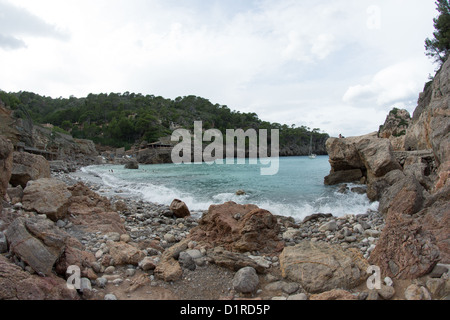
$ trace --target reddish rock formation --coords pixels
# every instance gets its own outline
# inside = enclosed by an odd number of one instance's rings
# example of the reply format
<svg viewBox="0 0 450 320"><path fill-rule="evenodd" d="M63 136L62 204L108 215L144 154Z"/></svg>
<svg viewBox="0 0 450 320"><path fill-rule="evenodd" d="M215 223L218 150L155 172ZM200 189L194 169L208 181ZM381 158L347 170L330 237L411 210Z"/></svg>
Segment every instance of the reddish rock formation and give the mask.
<svg viewBox="0 0 450 320"><path fill-rule="evenodd" d="M435 239L431 232L427 230L422 226L412 217L390 210L388 216L385 227L379 239L376 247L370 256L369 263L380 267L382 272L383 277L387 276L398 279L414 279L430 273L439 260L439 248L437 247Z"/></svg>
<svg viewBox="0 0 450 320"><path fill-rule="evenodd" d="M79 183L67 189L73 194L69 201L68 213L71 215L69 220L75 225L83 226L87 231L92 232L102 231L102 233L115 232L122 234L126 233L123 220L117 212L113 208L108 198L102 197L87 187L83 183Z"/></svg>
<svg viewBox="0 0 450 320"><path fill-rule="evenodd" d="M274 253L282 250L284 244L278 238L279 228L276 217L266 210L261 209L254 205L242 205L230 202L220 205L212 205L199 222L199 226L191 231L191 239L199 242L211 244L213 246L221 246L230 251L244 252L256 250L265 253Z"/></svg>
<svg viewBox="0 0 450 320"><path fill-rule="evenodd" d="M5 234L9 244L10 252L14 254L29 265L34 270L39 274L48 276L52 273L52 269L56 261L61 255L65 248L65 241L69 236L68 234L55 227L53 223L47 219L38 218L28 219L18 218L10 225Z"/></svg>
<svg viewBox="0 0 450 320"><path fill-rule="evenodd" d="M406 176L400 172L398 172L398 181L394 183L384 191L380 200L379 212L386 215L390 209L396 212L400 212L408 215L412 215L418 212L422 209L424 200L423 193L424 189L415 178L414 176Z"/></svg>
<svg viewBox="0 0 450 320"><path fill-rule="evenodd" d="M69 199L71 195L65 183L56 179L48 179L46 178L33 181L30 181L24 191L23 200L22 198L24 210L35 211L41 214L45 214L50 219L56 222L57 220L66 218L66 216L69 203Z"/></svg>
<svg viewBox="0 0 450 320"><path fill-rule="evenodd" d="M71 237L66 239L64 251L57 261L54 267L57 274L63 277L66 277L66 271L69 266L77 266L80 268L82 276L87 276L92 273L92 267L96 260L94 254L90 252L84 250L83 246L76 238Z"/></svg>
<svg viewBox="0 0 450 320"><path fill-rule="evenodd" d="M108 241L108 246L110 254L114 260L116 265L135 265L137 266L139 262L145 258L145 254L140 250L133 246L122 242L118 242Z"/></svg>
<svg viewBox="0 0 450 320"><path fill-rule="evenodd" d="M67 288L67 284L65 280L52 274L44 278L37 275L30 275L28 272L24 271L18 266L10 262L4 257L0 255L0 300L79 300L79 297L76 290L71 290Z"/></svg>
<svg viewBox="0 0 450 320"><path fill-rule="evenodd" d="M176 259L178 259L180 253L188 248L188 241L186 239L182 241L165 250L159 262L154 271L155 276L167 282L171 281L175 281L179 280L182 276L183 272L181 267L179 263Z"/></svg>

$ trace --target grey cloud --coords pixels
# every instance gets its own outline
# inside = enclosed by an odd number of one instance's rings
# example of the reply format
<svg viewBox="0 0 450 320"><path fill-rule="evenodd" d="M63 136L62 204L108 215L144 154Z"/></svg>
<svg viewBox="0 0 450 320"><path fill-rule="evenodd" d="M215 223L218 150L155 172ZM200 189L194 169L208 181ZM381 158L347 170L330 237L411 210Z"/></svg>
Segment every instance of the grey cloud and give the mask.
<svg viewBox="0 0 450 320"><path fill-rule="evenodd" d="M25 42L19 39L12 36L8 36L1 34L0 35L0 48L9 49L16 49L25 48L26 46Z"/></svg>
<svg viewBox="0 0 450 320"><path fill-rule="evenodd" d="M8 2L0 0L0 28L1 32L0 37L0 48L15 49L26 47L26 43L20 38L24 36L45 37L54 38L60 40L66 40L70 37L67 33L59 30L54 26L50 24L23 8L14 5Z"/></svg>

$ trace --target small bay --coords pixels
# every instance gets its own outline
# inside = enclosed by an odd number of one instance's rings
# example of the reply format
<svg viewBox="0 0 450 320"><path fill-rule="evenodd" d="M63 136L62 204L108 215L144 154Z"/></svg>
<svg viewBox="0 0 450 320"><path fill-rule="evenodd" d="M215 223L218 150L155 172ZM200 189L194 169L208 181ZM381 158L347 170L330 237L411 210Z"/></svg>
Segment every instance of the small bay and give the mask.
<svg viewBox="0 0 450 320"><path fill-rule="evenodd" d="M378 202L371 203L367 196L351 192L342 193L338 192L340 186L326 186L323 182L325 176L329 174L330 168L328 156L318 156L315 160L308 157L280 157L279 169L278 174L271 176L262 176L260 169L267 166L260 164L249 164L248 160L243 164L214 164L198 163L177 165L173 164L142 165L136 170L125 169L123 165L106 165L85 167L79 172L75 174L84 179L94 179L108 187L109 192L118 194L123 197L131 197L151 202L168 205L175 199L179 199L185 202L191 211L198 211L207 210L211 204L220 204L228 201L232 201L243 204L254 204L275 214L293 217L298 220L315 213L330 213L337 217L349 214L364 214L369 210L378 210ZM245 191L244 195L235 195L238 190Z"/></svg>

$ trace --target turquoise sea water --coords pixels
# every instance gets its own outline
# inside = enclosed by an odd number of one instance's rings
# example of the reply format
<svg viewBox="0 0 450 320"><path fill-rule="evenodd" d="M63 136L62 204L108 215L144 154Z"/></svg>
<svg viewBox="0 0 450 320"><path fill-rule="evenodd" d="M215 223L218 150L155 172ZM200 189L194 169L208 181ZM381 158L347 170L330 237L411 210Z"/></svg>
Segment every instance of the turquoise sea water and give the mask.
<svg viewBox="0 0 450 320"><path fill-rule="evenodd" d="M292 157L280 158L279 170L278 174L271 176L261 176L260 167L265 165L257 164L230 165L186 164L140 165L139 170L127 170L121 165L92 166L81 169L86 175L94 175L102 179L103 183L110 187L121 190L125 196L130 196L157 203L169 205L175 198L180 199L186 203L191 211L206 210L212 204L218 204L230 201L244 204L251 203L270 211L274 214L289 216L300 219L315 213L331 213L336 216L341 216L347 214L365 214L368 209L377 210L379 203L371 203L366 196L353 193L342 194L337 192L338 186L325 186L323 182L325 176L329 174L330 168L327 156L318 156L315 160L308 157ZM244 190L247 194L243 196L235 196L237 190Z"/></svg>

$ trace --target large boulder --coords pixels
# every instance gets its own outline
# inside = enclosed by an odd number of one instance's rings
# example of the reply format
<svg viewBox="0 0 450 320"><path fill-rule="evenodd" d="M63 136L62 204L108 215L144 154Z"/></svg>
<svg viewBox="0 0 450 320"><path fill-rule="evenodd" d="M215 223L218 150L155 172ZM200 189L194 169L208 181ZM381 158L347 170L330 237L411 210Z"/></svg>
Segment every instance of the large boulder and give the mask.
<svg viewBox="0 0 450 320"><path fill-rule="evenodd" d="M23 189L20 185L14 188L15 187L12 187L7 189L7 193L11 202L12 205L16 204L20 202L20 203L22 202L23 194Z"/></svg>
<svg viewBox="0 0 450 320"><path fill-rule="evenodd" d="M414 279L425 275L431 272L440 259L440 253L433 235L422 226L418 224L414 217L409 216L390 210L386 221L386 225L377 243L376 247L372 252L369 261L372 265L376 265L381 268L382 275L398 279Z"/></svg>
<svg viewBox="0 0 450 320"><path fill-rule="evenodd" d="M440 252L441 263L450 264L450 185L447 185L425 201L424 209L417 213L415 216L417 223L424 229L432 233L435 239Z"/></svg>
<svg viewBox="0 0 450 320"><path fill-rule="evenodd" d="M44 278L37 275L32 275L16 265L10 262L4 257L0 255L0 300L80 300L76 290L68 289L67 282L63 279L51 274Z"/></svg>
<svg viewBox="0 0 450 320"><path fill-rule="evenodd" d="M69 201L71 194L66 184L59 180L45 178L33 181L30 181L24 191L24 194L22 200L24 209L30 211L35 211L40 214L44 214L51 220L55 221L66 218Z"/></svg>
<svg viewBox="0 0 450 320"><path fill-rule="evenodd" d="M251 267L246 267L239 270L235 275L233 279L233 284L234 290L240 293L251 293L256 292L259 285L259 278L257 274L255 269Z"/></svg>
<svg viewBox="0 0 450 320"><path fill-rule="evenodd" d="M329 176L325 177L325 184L332 185L360 180L364 177L364 180L370 185L377 182L379 178L383 176L392 170L401 169L401 167L394 155L392 145L388 139L377 138L377 132L363 136L346 138L329 138L326 144L330 160L331 170Z"/></svg>
<svg viewBox="0 0 450 320"><path fill-rule="evenodd" d="M24 152L13 152L13 167L10 182L14 186L20 185L24 188L26 187L28 182L32 180L37 180L43 178L51 178L50 166L48 161L44 157Z"/></svg>
<svg viewBox="0 0 450 320"><path fill-rule="evenodd" d="M278 239L279 227L276 217L266 210L261 209L254 205L242 205L230 202L220 205L212 205L199 222L199 226L191 230L190 238L196 241L208 244L213 247L221 246L230 251L243 252L259 251L265 253L274 253L282 250L284 244Z"/></svg>
<svg viewBox="0 0 450 320"><path fill-rule="evenodd" d="M366 170L367 170L367 176L368 182L372 181L375 178L381 177L392 170L401 169L401 167L394 155L392 145L388 139L370 138L364 138L357 142L356 147Z"/></svg>
<svg viewBox="0 0 450 320"><path fill-rule="evenodd" d="M349 249L345 251L339 246L321 242L303 241L295 246L285 247L280 256L280 267L282 272L282 276L292 281L297 282L307 291L311 293L319 293L339 288L347 290L353 289L362 283L368 276L366 272L369 266L367 262L357 250L353 249Z"/></svg>
<svg viewBox="0 0 450 320"><path fill-rule="evenodd" d="M65 242L69 235L58 228L50 220L41 218L31 218L27 219L21 218L17 218L9 227L5 234L9 244L10 252L17 256L39 274L49 276L52 272L52 268L63 252L65 248Z"/></svg>
<svg viewBox="0 0 450 320"><path fill-rule="evenodd" d="M385 188L385 189L381 196L379 208L379 212L386 216L389 210L393 210L397 212L401 212L405 214L412 215L420 211L423 207L424 197L423 195L424 189L414 176L410 175L405 175L400 171L392 171L385 180L391 182L390 178L394 178L392 185Z"/></svg>
<svg viewBox="0 0 450 320"><path fill-rule="evenodd" d="M90 271L92 271L92 268L96 261L95 255L91 251L86 251L83 245L75 238L71 237L65 240L66 245L64 251L61 255L56 262L54 266L55 272L59 275L63 277L67 277L67 269L71 266L78 266L80 269L82 277L84 275L88 276Z"/></svg>
<svg viewBox="0 0 450 320"><path fill-rule="evenodd" d="M177 218L183 218L188 217L191 215L189 210L187 206L183 201L176 199L171 203L170 208L170 209Z"/></svg>
<svg viewBox="0 0 450 320"><path fill-rule="evenodd" d="M112 206L108 199L97 194L82 183L79 183L68 188L72 195L69 201L69 206L67 210L70 216L69 219L73 224L81 227L90 232L101 232L105 234L111 232L122 234L126 233L124 221Z"/></svg>
<svg viewBox="0 0 450 320"><path fill-rule="evenodd" d="M233 252L224 250L220 246L208 251L208 259L210 259L212 263L220 267L228 269L235 272L245 267L251 267L255 269L259 274L264 274L271 265L258 264L257 260L255 260L243 253Z"/></svg>
<svg viewBox="0 0 450 320"><path fill-rule="evenodd" d="M10 141L0 136L0 212L2 209L2 200L3 200L7 190L9 181L10 180L13 162L13 146Z"/></svg>
<svg viewBox="0 0 450 320"><path fill-rule="evenodd" d="M363 174L361 169L352 169L350 170L343 170L335 172L331 172L325 179L324 181L325 185L334 185L342 183L358 182L363 178Z"/></svg>
<svg viewBox="0 0 450 320"><path fill-rule="evenodd" d="M146 256L143 251L140 250L133 246L123 242L118 242L108 241L107 245L110 253L115 262L115 265L133 265L137 266Z"/></svg>
<svg viewBox="0 0 450 320"><path fill-rule="evenodd" d="M179 262L177 261L181 252L185 251L188 247L188 240L186 239L182 241L165 250L161 257L160 261L156 267L154 271L155 276L167 282L176 281L181 279L183 272L182 268Z"/></svg>
<svg viewBox="0 0 450 320"><path fill-rule="evenodd" d="M448 261L450 256L449 244L450 230L449 226L450 212L448 204L450 185L432 196L428 195L421 183L416 179L416 175L409 170L394 170L385 175L382 181L386 184L381 196L379 210L386 218L386 225L375 249L371 254L370 262L380 267L384 275L401 279L413 279L427 274L439 260L441 250L441 257Z"/></svg>
<svg viewBox="0 0 450 320"><path fill-rule="evenodd" d="M360 137L350 137L348 138L329 138L326 143L327 152L328 152L330 159L329 161L333 172L350 170L357 169L361 169L365 167L360 157L356 148L356 142L362 138ZM371 134L367 137L372 137L376 134Z"/></svg>

